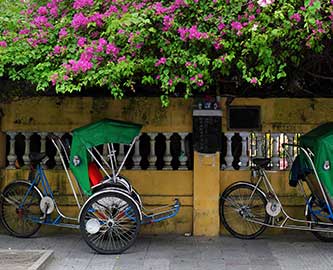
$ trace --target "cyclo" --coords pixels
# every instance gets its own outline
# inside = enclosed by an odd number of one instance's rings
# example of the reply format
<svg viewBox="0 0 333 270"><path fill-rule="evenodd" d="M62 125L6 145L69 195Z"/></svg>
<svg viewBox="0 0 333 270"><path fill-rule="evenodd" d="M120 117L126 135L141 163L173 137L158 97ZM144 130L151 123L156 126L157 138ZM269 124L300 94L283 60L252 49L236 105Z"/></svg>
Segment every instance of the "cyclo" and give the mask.
<svg viewBox="0 0 333 270"><path fill-rule="evenodd" d="M46 157L45 153L30 153L30 160L33 165L28 180L16 180L7 185L2 192L0 200L1 220L6 230L11 234L17 237L29 237L35 234L43 224L80 229L83 239L91 248L99 253L110 254L122 253L134 244L140 229L140 225L157 222L173 217L179 212L180 204L176 198L173 204L148 210L144 208L140 196L127 179L119 175L140 133L142 126L137 124L105 119L76 129L72 133L72 142L70 147L58 137L54 135L49 136L57 151L64 169L79 212L78 216L73 217L64 215L43 169L42 160ZM128 149L122 161L118 166L114 143L128 145ZM108 154L103 155L101 148ZM69 163L69 168L65 165Z"/></svg>
<svg viewBox="0 0 333 270"><path fill-rule="evenodd" d="M333 170L332 166L333 158L333 123L326 123L299 137L299 144L290 143L286 143L282 145L285 150L290 147L298 149L299 154L294 160L291 169L289 182L291 186L299 186L304 198L305 204L304 215L303 219L292 217L287 213L272 184L265 169L271 162L269 158L253 158L253 164L251 181L239 181L229 186L222 194L220 200L220 215L221 221L224 226L233 236L244 239L251 239L260 235L268 227L303 230L310 231L319 239L323 241L333 241ZM288 154L290 151L284 151ZM308 188L304 188L307 184Z"/></svg>

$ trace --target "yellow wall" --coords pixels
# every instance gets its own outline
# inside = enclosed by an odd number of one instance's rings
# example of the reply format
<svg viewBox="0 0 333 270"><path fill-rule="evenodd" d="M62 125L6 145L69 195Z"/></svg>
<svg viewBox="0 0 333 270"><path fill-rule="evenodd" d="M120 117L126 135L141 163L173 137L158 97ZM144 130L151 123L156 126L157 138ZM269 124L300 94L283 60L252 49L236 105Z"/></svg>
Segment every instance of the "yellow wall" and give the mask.
<svg viewBox="0 0 333 270"><path fill-rule="evenodd" d="M269 171L267 174L270 181L273 187L286 211L290 216L295 217L300 219L304 219L305 201L302 193L299 187L293 187L289 186L289 171ZM256 179L251 179L251 175L250 171L220 171L220 194L230 185L236 182L241 181L256 183ZM270 229L267 233L283 233L285 230L274 229ZM309 195L309 190L305 182L304 184L305 192ZM220 229L222 234L227 234L226 230L225 230L222 225ZM263 186L261 188L265 190Z"/></svg>
<svg viewBox="0 0 333 270"><path fill-rule="evenodd" d="M159 98L135 98L120 100L114 100L110 98L74 97L70 98L42 97L16 101L8 104L0 104L0 108L4 114L1 123L2 131L18 130L27 131L69 131L77 127L105 117L136 122L144 124L144 131L159 132L192 132L192 111L193 103L192 99L185 100L181 98L171 98L170 106L166 109L162 108ZM279 98L262 99L256 98L235 98L230 105L239 106L261 106L262 130L276 132L305 132L321 123L333 120L333 99L301 99ZM227 120L226 98L221 98L221 105L223 113L222 126L223 131L227 131Z"/></svg>
<svg viewBox="0 0 333 270"><path fill-rule="evenodd" d="M4 114L1 122L1 131L54 131L67 132L75 128L99 119L108 118L131 121L144 124L143 132L192 132L192 114L193 100L171 98L170 106L165 109L161 108L159 98L133 98L120 101L106 98L66 98L44 97L16 101L9 104L0 104L0 108ZM193 200L196 200L197 207L201 208L204 203L205 191L204 186L194 186L193 179L200 176L203 172L182 171L124 171L124 175L130 178L134 187L142 194L145 205L151 207L171 203L174 197L179 197L182 204L181 211L177 217L157 224L145 226L142 232L149 233L163 233L174 232L181 233L193 231ZM333 99L271 99L237 98L232 101L231 105L261 106L262 130L276 132L305 132L322 122L333 121ZM298 193L287 185L288 177L286 172L271 172L272 181L285 202L292 207L300 205L301 201ZM216 189L221 193L228 185L237 180L245 180L249 178L249 171L222 171L216 175L212 174L209 179L217 183ZM74 205L69 196L69 187L66 183L63 171L50 170L46 171L55 189L66 193L60 199L67 205ZM3 187L9 180L17 178L26 178L28 172L24 170L3 170L0 186ZM227 130L227 121L226 98L221 98L221 105L223 113L222 122L223 131ZM216 201L213 202L215 208L203 223L212 221L218 210ZM65 206L67 211L72 212L74 208ZM0 146L0 154L4 151ZM4 141L3 136L1 141L3 146ZM203 232L206 228L201 228Z"/></svg>
<svg viewBox="0 0 333 270"><path fill-rule="evenodd" d="M192 180L193 178L192 171L128 171L124 170L123 175L127 177L141 196L145 207L149 210L165 205L172 204L177 197L181 204L180 211L176 217L162 222L146 225L142 227L141 232L150 234L159 233L181 233L192 232L193 193L193 185ZM67 216L76 217L78 214L78 210L68 182L65 174L63 170L46 170L46 175L51 185L52 190L54 190L60 204L62 210ZM2 170L1 190L14 179L27 179L29 170Z"/></svg>

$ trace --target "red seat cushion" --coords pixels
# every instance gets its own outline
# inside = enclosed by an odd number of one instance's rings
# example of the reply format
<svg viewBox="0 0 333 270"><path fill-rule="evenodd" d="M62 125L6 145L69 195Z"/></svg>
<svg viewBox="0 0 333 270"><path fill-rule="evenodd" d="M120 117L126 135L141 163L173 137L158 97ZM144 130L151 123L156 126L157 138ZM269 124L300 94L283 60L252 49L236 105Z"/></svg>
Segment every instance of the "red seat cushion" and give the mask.
<svg viewBox="0 0 333 270"><path fill-rule="evenodd" d="M99 170L98 166L93 162L89 162L88 167L88 173L90 180L91 186L94 186L100 183L103 178L103 176L101 172Z"/></svg>

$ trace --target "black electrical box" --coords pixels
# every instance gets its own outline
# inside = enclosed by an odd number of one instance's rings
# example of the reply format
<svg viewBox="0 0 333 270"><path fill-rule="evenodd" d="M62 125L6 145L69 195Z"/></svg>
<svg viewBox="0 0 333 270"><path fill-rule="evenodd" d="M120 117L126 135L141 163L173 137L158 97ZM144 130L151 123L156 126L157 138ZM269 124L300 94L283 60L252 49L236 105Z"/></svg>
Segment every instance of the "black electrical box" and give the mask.
<svg viewBox="0 0 333 270"><path fill-rule="evenodd" d="M193 136L194 150L201 153L213 153L221 151L221 136L222 128L221 124L222 110L193 110Z"/></svg>

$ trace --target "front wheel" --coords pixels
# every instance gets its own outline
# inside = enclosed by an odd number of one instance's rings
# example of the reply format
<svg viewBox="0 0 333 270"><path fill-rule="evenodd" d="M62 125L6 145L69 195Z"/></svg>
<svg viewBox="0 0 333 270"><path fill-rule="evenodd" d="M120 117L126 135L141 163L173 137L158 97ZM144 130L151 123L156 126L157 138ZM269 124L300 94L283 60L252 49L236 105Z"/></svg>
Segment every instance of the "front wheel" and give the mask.
<svg viewBox="0 0 333 270"><path fill-rule="evenodd" d="M225 228L235 237L243 239L253 239L263 233L266 228L265 224L269 224L270 217L266 212L266 205L267 201L263 193L259 189L255 189L255 187L249 183L239 183L231 186L226 189L221 196L220 201L220 215L221 221Z"/></svg>
<svg viewBox="0 0 333 270"><path fill-rule="evenodd" d="M29 237L33 235L38 231L41 226L41 223L39 223L42 213L40 209L40 203L42 196L38 189L36 187L25 181L17 181L13 182L6 186L1 195L0 203L1 219L5 229L11 234L17 237Z"/></svg>
<svg viewBox="0 0 333 270"><path fill-rule="evenodd" d="M112 191L106 191L91 197L82 210L80 218L80 228L83 238L90 247L99 253L106 254L120 254L132 246L136 240L140 227L141 222L138 208L135 204L130 196L126 194L119 193Z"/></svg>

